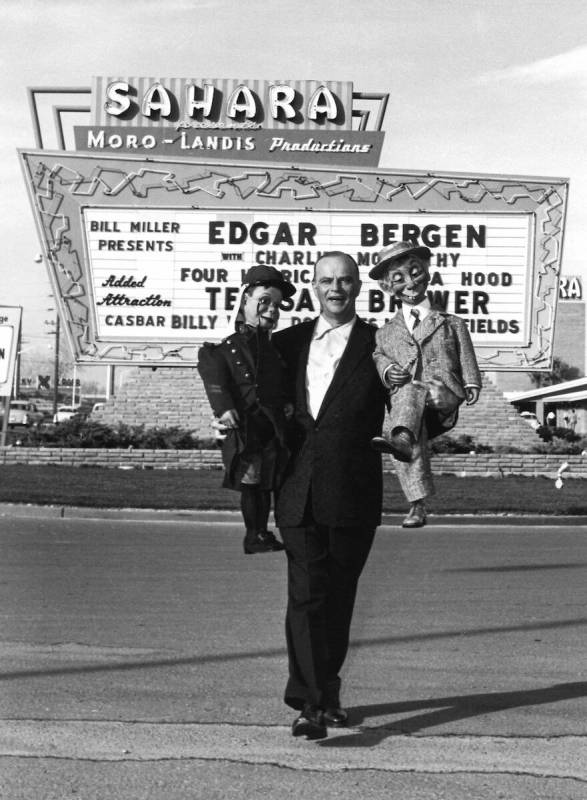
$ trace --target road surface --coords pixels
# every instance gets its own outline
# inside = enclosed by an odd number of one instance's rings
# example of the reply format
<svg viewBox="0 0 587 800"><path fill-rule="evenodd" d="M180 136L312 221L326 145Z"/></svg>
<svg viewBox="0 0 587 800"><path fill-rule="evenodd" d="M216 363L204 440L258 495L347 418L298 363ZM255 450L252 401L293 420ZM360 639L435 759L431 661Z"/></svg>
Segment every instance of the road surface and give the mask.
<svg viewBox="0 0 587 800"><path fill-rule="evenodd" d="M286 570L284 554L243 556L238 518L230 514L122 514L109 517L92 511L64 516L28 511L0 516L1 679L0 722L0 797L9 800L107 800L272 797L403 798L575 800L587 797L587 606L587 526L484 519L480 525L438 519L422 530L406 531L394 525L381 528L360 585L351 653L345 667L343 699L352 725L321 742L299 741L289 735L293 712L282 703L286 664L283 627Z"/></svg>

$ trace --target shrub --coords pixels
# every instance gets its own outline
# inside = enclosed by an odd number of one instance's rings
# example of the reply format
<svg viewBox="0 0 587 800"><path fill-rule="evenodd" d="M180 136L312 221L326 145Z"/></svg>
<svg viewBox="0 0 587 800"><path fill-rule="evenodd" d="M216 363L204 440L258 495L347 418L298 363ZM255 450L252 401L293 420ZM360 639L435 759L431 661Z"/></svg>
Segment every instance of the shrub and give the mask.
<svg viewBox="0 0 587 800"><path fill-rule="evenodd" d="M467 434L462 434L454 437L448 434L444 434L430 441L430 449L433 454L448 454L453 453L457 454L464 453L490 453L494 450L489 446L475 443L472 437Z"/></svg>
<svg viewBox="0 0 587 800"><path fill-rule="evenodd" d="M143 425L135 427L133 446L139 449L194 449L194 439L191 432L177 427L166 428L158 427L147 428Z"/></svg>
<svg viewBox="0 0 587 800"><path fill-rule="evenodd" d="M494 447L494 452L498 454L521 454L531 452L535 451L528 448L521 448L514 445L509 445L499 444Z"/></svg>
<svg viewBox="0 0 587 800"><path fill-rule="evenodd" d="M577 442L581 439L580 435L568 428L564 427L558 427L542 426L537 429L538 434L545 442L549 442L555 439L563 440L569 442Z"/></svg>
<svg viewBox="0 0 587 800"><path fill-rule="evenodd" d="M582 438L574 434L574 439L562 438L554 436L548 441L544 441L535 445L532 449L532 452L544 454L577 455L587 451L587 438Z"/></svg>

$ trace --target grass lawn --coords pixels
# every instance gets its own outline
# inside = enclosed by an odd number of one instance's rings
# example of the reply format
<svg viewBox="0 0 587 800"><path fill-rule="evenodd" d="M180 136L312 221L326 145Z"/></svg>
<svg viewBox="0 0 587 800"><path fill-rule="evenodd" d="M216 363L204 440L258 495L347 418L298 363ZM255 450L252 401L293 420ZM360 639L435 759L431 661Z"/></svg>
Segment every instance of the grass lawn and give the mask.
<svg viewBox="0 0 587 800"><path fill-rule="evenodd" d="M132 470L47 466L18 465L0 467L0 502L120 508L189 509L238 509L239 493L221 488L222 472L214 470ZM556 488L553 480L540 477L507 476L502 478L435 476L437 494L426 502L430 513L453 513L468 514L509 512L564 515L587 515L587 486L583 479L568 479L561 490ZM384 475L384 513L404 513L407 505L394 475Z"/></svg>

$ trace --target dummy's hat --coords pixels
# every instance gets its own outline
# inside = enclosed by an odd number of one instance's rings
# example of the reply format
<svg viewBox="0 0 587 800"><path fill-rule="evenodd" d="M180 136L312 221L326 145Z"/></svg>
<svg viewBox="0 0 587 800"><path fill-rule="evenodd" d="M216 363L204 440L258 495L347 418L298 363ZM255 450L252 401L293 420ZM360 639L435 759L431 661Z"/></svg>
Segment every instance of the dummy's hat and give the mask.
<svg viewBox="0 0 587 800"><path fill-rule="evenodd" d="M378 254L378 263L369 273L369 277L376 280L381 278L391 262L395 261L410 255L415 255L425 259L430 259L432 254L429 248L418 245L412 242L400 241L392 244L382 249Z"/></svg>
<svg viewBox="0 0 587 800"><path fill-rule="evenodd" d="M266 265L256 265L249 268L244 277L242 282L242 286L270 285L280 289L284 298L289 298L296 292L296 288L290 281L286 280L281 272L276 268Z"/></svg>

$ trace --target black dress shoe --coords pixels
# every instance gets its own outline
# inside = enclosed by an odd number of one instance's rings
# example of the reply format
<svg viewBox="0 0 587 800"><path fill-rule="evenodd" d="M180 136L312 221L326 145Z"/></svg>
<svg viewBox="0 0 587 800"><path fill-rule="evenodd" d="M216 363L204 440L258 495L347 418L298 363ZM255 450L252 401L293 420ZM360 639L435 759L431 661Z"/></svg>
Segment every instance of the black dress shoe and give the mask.
<svg viewBox="0 0 587 800"><path fill-rule="evenodd" d="M392 454L395 459L408 464L412 460L413 452L413 447L411 439L408 433L401 432L393 435L388 439L381 436L375 437L371 440L371 444L372 448L378 451Z"/></svg>
<svg viewBox="0 0 587 800"><path fill-rule="evenodd" d="M412 503L408 514L405 518L402 524L402 527L407 528L416 528L423 527L426 523L426 510L424 505L421 501L417 501Z"/></svg>
<svg viewBox="0 0 587 800"><path fill-rule="evenodd" d="M271 552L281 551L285 549L283 543L279 541L271 531L261 531L252 536L246 534L243 544L245 554L251 554Z"/></svg>
<svg viewBox="0 0 587 800"><path fill-rule="evenodd" d="M342 707L328 707L323 714L323 721L327 727L338 728L346 727L348 724L348 714Z"/></svg>
<svg viewBox="0 0 587 800"><path fill-rule="evenodd" d="M304 736L310 740L322 739L327 737L327 729L325 724L323 711L319 708L312 706L306 706L299 717L293 722L292 729L292 736L297 737Z"/></svg>

